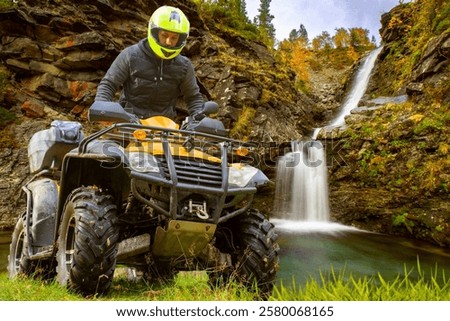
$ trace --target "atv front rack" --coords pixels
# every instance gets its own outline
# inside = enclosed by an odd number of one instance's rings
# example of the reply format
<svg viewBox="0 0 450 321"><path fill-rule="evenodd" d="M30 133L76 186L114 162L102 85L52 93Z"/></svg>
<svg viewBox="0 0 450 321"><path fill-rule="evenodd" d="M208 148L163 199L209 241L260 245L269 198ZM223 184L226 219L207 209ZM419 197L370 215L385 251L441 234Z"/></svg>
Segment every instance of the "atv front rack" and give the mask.
<svg viewBox="0 0 450 321"><path fill-rule="evenodd" d="M252 143L248 143L221 136L206 133L126 123L117 123L101 130L83 139L78 147L78 153L83 154L88 153L88 144L100 139L106 139L116 141L125 146L132 142L139 144L149 142L162 144L163 154L157 157L163 169L163 176L130 170L131 190L134 196L139 200L165 216L174 219L183 219L180 215L180 204L188 194L193 193L204 195L213 200L214 209L210 216L202 219L203 222L220 223L240 214L248 209L257 190L255 186L237 187L229 184L228 169L230 156L242 160L242 155L235 154L238 150L244 148L250 150L256 146ZM188 158L184 164L182 159L171 153L171 144L178 144L189 150L196 149L219 160L218 162L210 163L206 161L198 162ZM168 210L162 207L144 192L146 183L165 188L169 193L170 204ZM138 135L134 135L137 131L141 131Z"/></svg>
<svg viewBox="0 0 450 321"><path fill-rule="evenodd" d="M152 126L147 126L139 124L125 123L116 123L86 137L80 142L78 149L78 153L86 153L87 145L91 142L105 135L109 139L125 142L135 141L146 142L162 141L164 138L170 142L182 143L185 148L200 148L194 144L198 142L204 145L207 141L210 146L217 145L220 143L227 143L229 149L234 150L241 148L245 148L250 150L258 146L254 143L250 142L245 142L217 135L180 129L174 129ZM143 130L146 134L145 138L140 139L134 138L133 133L137 130Z"/></svg>

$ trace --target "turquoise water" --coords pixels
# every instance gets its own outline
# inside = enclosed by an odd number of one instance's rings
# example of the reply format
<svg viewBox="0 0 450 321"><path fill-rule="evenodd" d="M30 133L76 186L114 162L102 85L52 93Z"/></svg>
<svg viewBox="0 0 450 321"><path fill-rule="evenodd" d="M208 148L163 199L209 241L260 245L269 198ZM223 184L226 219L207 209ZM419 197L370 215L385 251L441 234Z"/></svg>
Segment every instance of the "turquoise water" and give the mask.
<svg viewBox="0 0 450 321"><path fill-rule="evenodd" d="M345 277L351 275L358 277L374 277L378 279L378 273L386 280L392 280L399 275L404 275L406 271L412 279L418 276L418 262L421 270L428 276L437 267L438 271L445 270L445 275L450 278L450 250L435 246L428 243L409 239L362 231L336 224L322 223L292 222L279 220L274 222L279 235L279 244L281 249L280 258L280 268L277 279L285 285L292 284L293 275L297 284L302 284L311 279L320 280L321 273L326 275L333 270L344 272ZM440 271L439 276L443 276Z"/></svg>

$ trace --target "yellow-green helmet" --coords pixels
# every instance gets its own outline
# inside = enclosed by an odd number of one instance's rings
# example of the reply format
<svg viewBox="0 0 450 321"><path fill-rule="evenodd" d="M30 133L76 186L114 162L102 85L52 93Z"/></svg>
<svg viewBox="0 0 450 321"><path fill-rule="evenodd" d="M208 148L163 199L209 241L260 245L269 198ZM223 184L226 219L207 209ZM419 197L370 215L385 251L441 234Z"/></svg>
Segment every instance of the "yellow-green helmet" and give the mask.
<svg viewBox="0 0 450 321"><path fill-rule="evenodd" d="M170 6L162 6L153 13L149 21L148 30L148 40L150 46L157 56L163 59L173 59L179 54L185 45L189 32L190 24L184 13L178 8ZM170 31L180 35L178 43L173 47L169 47L159 42L158 34L160 30Z"/></svg>

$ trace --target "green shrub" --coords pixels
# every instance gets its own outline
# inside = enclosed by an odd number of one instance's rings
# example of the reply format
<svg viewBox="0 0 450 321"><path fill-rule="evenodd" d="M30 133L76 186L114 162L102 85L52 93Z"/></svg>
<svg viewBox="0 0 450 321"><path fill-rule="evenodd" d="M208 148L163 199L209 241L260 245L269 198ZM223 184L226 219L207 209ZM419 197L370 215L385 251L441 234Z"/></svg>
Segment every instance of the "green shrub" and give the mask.
<svg viewBox="0 0 450 321"><path fill-rule="evenodd" d="M0 0L0 9L11 8L15 6L16 6L16 2L12 0Z"/></svg>

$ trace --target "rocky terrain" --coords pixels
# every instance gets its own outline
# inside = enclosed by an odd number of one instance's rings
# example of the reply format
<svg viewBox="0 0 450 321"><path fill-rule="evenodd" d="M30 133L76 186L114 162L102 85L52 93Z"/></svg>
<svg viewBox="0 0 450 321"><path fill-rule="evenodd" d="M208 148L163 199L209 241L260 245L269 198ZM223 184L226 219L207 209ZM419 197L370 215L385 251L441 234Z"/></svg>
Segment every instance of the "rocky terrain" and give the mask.
<svg viewBox="0 0 450 321"><path fill-rule="evenodd" d="M346 119L347 129L334 136L331 142L336 153L332 156L334 161L330 169L330 200L334 219L342 223L384 233L398 234L421 239L445 246L450 246L450 164L448 150L450 143L449 131L450 75L450 34L448 30L429 38L420 50L420 55L407 53L406 45L412 28L417 22L411 19L411 10L418 10L407 5L400 5L382 16L382 28L380 32L384 46L378 57L367 91L360 104ZM396 71L411 63L411 72L403 75ZM404 24L392 25L391 20L403 21Z"/></svg>

